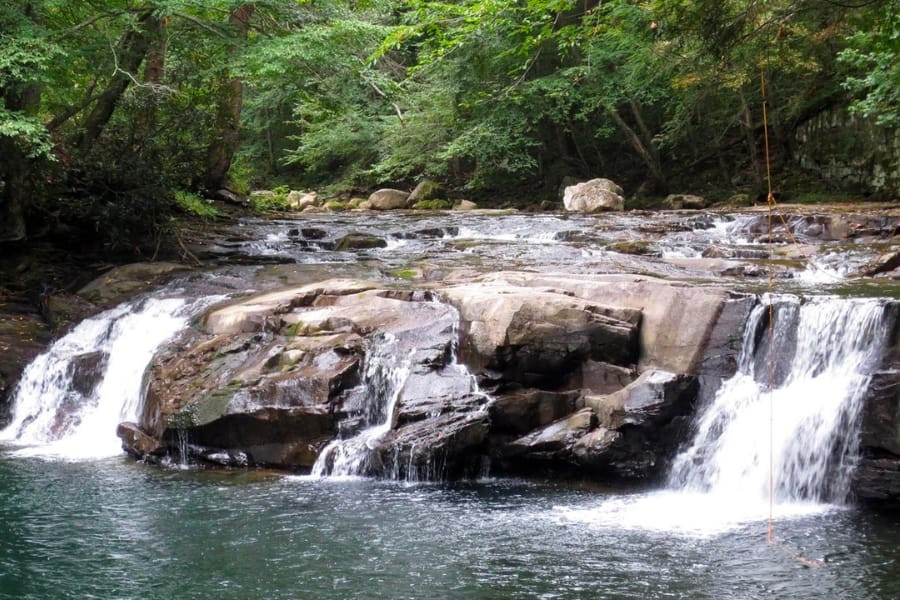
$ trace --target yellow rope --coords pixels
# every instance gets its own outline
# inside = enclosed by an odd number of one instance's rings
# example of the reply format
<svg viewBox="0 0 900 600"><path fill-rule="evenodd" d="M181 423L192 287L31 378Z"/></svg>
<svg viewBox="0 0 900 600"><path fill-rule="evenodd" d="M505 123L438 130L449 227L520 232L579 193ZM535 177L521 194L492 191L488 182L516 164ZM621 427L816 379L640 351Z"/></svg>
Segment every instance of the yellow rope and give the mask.
<svg viewBox="0 0 900 600"><path fill-rule="evenodd" d="M774 502L775 492L774 469L774 399L775 349L774 345L775 323L774 301L772 295L774 288L774 277L773 268L768 270L769 314L768 332L769 336L768 388L769 404L769 512L767 528L767 543L775 545L784 551L793 559L810 568L820 568L822 564L791 551L782 544L775 541L774 536ZM776 204L772 188L771 166L768 130L768 121L765 77L763 67L760 71L762 101L762 108L764 131L767 190L768 225L769 244L772 242L773 221L775 212ZM798 243L783 215L779 215L786 231L794 244Z"/></svg>
<svg viewBox="0 0 900 600"><path fill-rule="evenodd" d="M774 535L774 406L773 399L774 377L774 303L772 299L774 284L773 268L768 269L769 315L768 331L769 335L768 392L769 400L769 513L767 531L767 540L771 545ZM761 67L760 75L764 132L764 140L767 188L768 228L769 243L772 243L773 217L775 201L772 189L771 167L768 130L766 87L764 71Z"/></svg>

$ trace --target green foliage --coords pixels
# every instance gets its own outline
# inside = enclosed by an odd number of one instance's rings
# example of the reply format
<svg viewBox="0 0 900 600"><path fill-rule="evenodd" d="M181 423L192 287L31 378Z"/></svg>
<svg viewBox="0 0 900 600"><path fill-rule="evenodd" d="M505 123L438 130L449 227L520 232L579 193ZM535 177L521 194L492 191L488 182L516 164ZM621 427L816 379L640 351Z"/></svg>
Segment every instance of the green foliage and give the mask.
<svg viewBox="0 0 900 600"><path fill-rule="evenodd" d="M0 105L0 137L12 138L18 147L30 158L43 158L56 160L52 153L53 147L49 134L40 118L14 111L9 111Z"/></svg>
<svg viewBox="0 0 900 600"><path fill-rule="evenodd" d="M893 126L900 124L900 10L894 2L887 2L883 14L873 22L867 30L855 32L848 37L849 46L839 53L839 62L853 70L842 83L844 88L859 95L849 107L852 113L874 118L880 125Z"/></svg>
<svg viewBox="0 0 900 600"><path fill-rule="evenodd" d="M290 206L288 199L289 190L287 186L279 186L274 188L268 193L264 193L251 194L250 201L250 205L253 211L261 213L274 212L284 212L290 210Z"/></svg>
<svg viewBox="0 0 900 600"><path fill-rule="evenodd" d="M612 0L607 2L454 0L256 2L246 38L228 16L250 4L239 0L66 1L6 2L0 6L0 145L13 159L0 164L0 181L26 181L29 191L62 198L59 207L35 199L31 216L69 217L104 244L121 246L155 240L164 228L174 196L185 211L201 210L188 194L203 192L211 148L240 128L241 148L230 170L231 185L240 193L278 181L350 194L384 184L407 185L426 177L471 195L554 194L563 176L614 177L630 192L642 184L648 193L663 193L664 185L755 189L761 177L761 74L765 76L774 167L789 168L795 127L826 108L843 105L890 128L900 123L900 22L896 2L818 3L807 0ZM223 122L221 109L233 81L244 84L241 123ZM287 190L253 200L254 209L264 212L288 210ZM81 144L86 128L97 124L95 144ZM141 59L125 74L122 66L131 52Z"/></svg>
<svg viewBox="0 0 900 600"><path fill-rule="evenodd" d="M206 201L197 194L181 190L177 190L174 195L175 200L180 209L188 214L205 219L214 219L218 216L219 212L216 207Z"/></svg>

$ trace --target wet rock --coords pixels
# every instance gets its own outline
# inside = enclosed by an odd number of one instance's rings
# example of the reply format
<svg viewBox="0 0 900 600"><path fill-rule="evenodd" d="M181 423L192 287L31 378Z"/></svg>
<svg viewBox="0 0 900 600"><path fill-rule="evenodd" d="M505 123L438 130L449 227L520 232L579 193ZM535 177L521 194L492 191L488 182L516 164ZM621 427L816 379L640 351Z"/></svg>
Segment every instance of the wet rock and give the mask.
<svg viewBox="0 0 900 600"><path fill-rule="evenodd" d="M367 201L368 207L373 210L388 210L401 209L408 206L410 193L401 190L386 188L377 191L370 195Z"/></svg>
<svg viewBox="0 0 900 600"><path fill-rule="evenodd" d="M537 428L545 426L583 407L583 402L579 407L580 392L576 390L558 392L530 389L496 396L489 409L492 433L521 435Z"/></svg>
<svg viewBox="0 0 900 600"><path fill-rule="evenodd" d="M624 211L624 193L621 187L607 179L593 179L588 181L565 188L563 199L564 206L567 211L587 213L610 211Z"/></svg>
<svg viewBox="0 0 900 600"><path fill-rule="evenodd" d="M630 240L626 241L613 242L607 246L607 250L624 254L647 256L659 256L660 252L654 249L652 242L644 240Z"/></svg>
<svg viewBox="0 0 900 600"><path fill-rule="evenodd" d="M859 274L861 276L871 277L876 275L893 271L900 268L900 250L896 250L879 256L874 259L868 264L862 268Z"/></svg>
<svg viewBox="0 0 900 600"><path fill-rule="evenodd" d="M394 478L412 480L439 480L464 476L477 476L490 427L488 413L483 409L488 399L480 395L469 395L446 405L445 409L422 420L404 424L389 432L381 441L376 450L376 469L380 475L390 475Z"/></svg>
<svg viewBox="0 0 900 600"><path fill-rule="evenodd" d="M145 410L138 428L169 448L168 453L188 452L192 459L226 464L271 465L285 468L310 469L323 447L340 432L351 434L372 419L367 404L372 391L361 384L369 355L391 339L396 360L409 357L411 373L399 398L399 415L391 420L400 427L440 419L460 425L460 433L451 445L432 437L415 443L417 453L440 452L447 458L457 449L469 446L458 440L471 439L470 421L486 421L485 398L479 395L478 406L467 400L472 394L472 378L449 363L456 315L450 307L427 301L425 295L403 290L373 290L367 282L336 280L250 297L211 311L201 324L203 329L186 332L153 360ZM485 414L477 419L468 413L476 410ZM439 448L429 450L429 443L440 441ZM435 423L415 429L424 432ZM412 440L410 429L402 440ZM448 383L444 387L435 384L439 379ZM367 386L380 384L365 379Z"/></svg>
<svg viewBox="0 0 900 600"><path fill-rule="evenodd" d="M328 236L328 232L323 229L307 227L308 228L300 228L299 233L304 239L311 240L322 240Z"/></svg>
<svg viewBox="0 0 900 600"><path fill-rule="evenodd" d="M652 370L645 372L629 386L614 394L585 396L584 402L595 414L600 431L573 448L573 454L580 463L591 467L610 471L620 477L631 478L642 478L660 473L669 459L673 456L689 427L689 421L697 391L696 377Z"/></svg>
<svg viewBox="0 0 900 600"><path fill-rule="evenodd" d="M882 454L887 453L894 455L900 459L900 371L892 370L873 373L864 404L860 443L864 449Z"/></svg>
<svg viewBox="0 0 900 600"><path fill-rule="evenodd" d="M141 430L136 423L125 422L118 425L116 433L118 437L122 440L123 449L130 454L138 458L145 458L151 456L161 456L165 451L165 446L161 444L159 439L148 434Z"/></svg>
<svg viewBox="0 0 900 600"><path fill-rule="evenodd" d="M69 364L67 374L71 379L71 386L73 390L84 396L90 396L103 377L109 356L106 352L99 351L79 355L73 358Z"/></svg>
<svg viewBox="0 0 900 600"><path fill-rule="evenodd" d="M596 418L591 408L584 408L577 412L529 434L513 441L504 448L504 454L509 457L514 457L520 460L524 457L534 460L546 461L553 460L567 460L575 443L596 425Z"/></svg>
<svg viewBox="0 0 900 600"><path fill-rule="evenodd" d="M387 246L387 242L383 239L374 235L357 232L351 232L340 238L336 243L335 250L342 251L379 248L383 248Z"/></svg>
<svg viewBox="0 0 900 600"><path fill-rule="evenodd" d="M896 508L900 503L900 457L863 457L859 462L854 472L853 485L853 492L857 498L866 502L892 508Z"/></svg>

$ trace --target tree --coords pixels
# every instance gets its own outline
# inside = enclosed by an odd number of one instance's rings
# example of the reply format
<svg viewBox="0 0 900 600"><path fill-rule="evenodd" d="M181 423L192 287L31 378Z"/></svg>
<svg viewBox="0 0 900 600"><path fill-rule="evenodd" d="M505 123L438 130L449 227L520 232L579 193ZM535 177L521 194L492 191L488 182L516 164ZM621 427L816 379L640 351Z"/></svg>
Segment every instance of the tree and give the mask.
<svg viewBox="0 0 900 600"><path fill-rule="evenodd" d="M880 125L893 126L900 124L900 9L895 2L886 2L881 12L873 11L872 18L864 25L864 29L857 31L848 37L849 46L839 53L839 61L853 70L843 81L843 87L857 95L849 107L852 113L874 118Z"/></svg>
<svg viewBox="0 0 900 600"><path fill-rule="evenodd" d="M25 239L25 201L35 185L30 170L33 161L50 158L50 142L46 131L38 116L42 78L41 71L60 52L58 47L42 38L38 15L32 2L21 2L0 9L0 154L3 158L0 162L0 242L13 242Z"/></svg>

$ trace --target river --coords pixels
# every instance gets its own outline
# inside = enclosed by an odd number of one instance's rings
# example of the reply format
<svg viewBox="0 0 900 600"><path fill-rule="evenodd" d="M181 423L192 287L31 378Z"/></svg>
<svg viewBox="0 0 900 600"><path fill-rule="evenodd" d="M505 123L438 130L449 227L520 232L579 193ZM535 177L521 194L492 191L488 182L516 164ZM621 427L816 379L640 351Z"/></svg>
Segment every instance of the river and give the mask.
<svg viewBox="0 0 900 600"><path fill-rule="evenodd" d="M900 522L896 515L881 516L853 509L827 510L774 522L778 545L766 544L764 521L716 531L712 521L691 532L666 530L664 520L676 523L686 506L654 493L614 494L590 487L511 480L490 480L451 484L413 484L368 480L320 480L255 472L164 470L117 458L94 462L64 462L3 458L0 465L0 597L44 600L56 598L387 598L556 598L897 598L900 592L896 569L900 555ZM633 515L648 510L646 528L602 518L623 510ZM796 552L823 565L812 569L790 556Z"/></svg>
<svg viewBox="0 0 900 600"><path fill-rule="evenodd" d="M102 399L119 395L111 420L81 419L93 428L73 426L83 436L43 441L4 432L8 445L0 451L0 598L900 598L900 515L874 513L830 493L826 498L785 490L773 512L774 543L767 543L768 512L764 503L739 501L749 482L765 487L762 458L747 450L764 416L742 425L734 413L762 398L758 388L747 392L746 373L738 373L733 385L744 389L734 408L724 404L728 423L738 423L734 448L708 433L729 430L711 408L708 426L699 421L695 448L689 445L665 489L613 490L592 482L555 482L486 477L466 482L406 482L349 477L316 477L257 471L148 466L126 458L115 448L114 423L139 403L138 371L130 361L123 381L100 387ZM830 432L855 423L845 414L860 398L834 382L853 388L868 356L866 325L837 322L848 302L833 296L896 296L893 286L849 277L872 257L855 246L830 243L799 227L794 233L817 250L798 256L775 255L749 232L757 215L676 214L651 222L631 214L596 220L584 217L504 215L312 217L303 221L246 221L237 225L230 240L208 249L206 256L242 265L175 282L154 300L112 310L110 320L96 322L103 345L126 339L111 324L135 315L134 324L115 326L142 340L105 350L113 358L130 355L146 365L153 347L186 323L188 316L172 316L184 300L213 299L249 286L259 290L327 274L427 283L462 273L515 269L584 273L617 272L647 273L702 285L727 281L737 290L763 289L767 269L777 278L777 292L817 296L805 307L830 306L820 319L857 334L859 365L840 358L809 366L800 358L820 355L816 343L839 345L834 339L806 341L797 315L798 365L785 375L784 395L802 395L823 371L833 378L814 390L818 398L838 390ZM46 366L37 363L32 394L18 403L40 405L52 386L66 383L49 358ZM375 250L334 250L339 238L352 230L379 235L385 243ZM142 315L167 302L176 306L146 330ZM729 494L715 494L721 474L744 473ZM39 408L21 408L18 427L39 424ZM621 241L647 244L638 254L622 253ZM786 473L812 467L802 454L799 465L785 464ZM867 314L880 315L878 302L861 302ZM796 446L796 432L784 431L785 447ZM735 469L733 461L752 455L752 465ZM747 372L754 370L752 353L743 359ZM832 417L813 415L816 426ZM789 294L778 302L796 303Z"/></svg>

